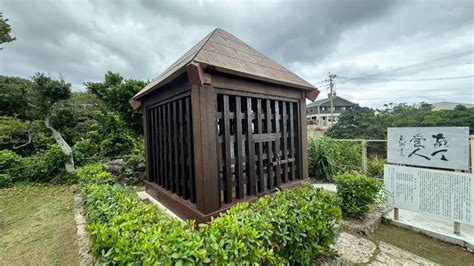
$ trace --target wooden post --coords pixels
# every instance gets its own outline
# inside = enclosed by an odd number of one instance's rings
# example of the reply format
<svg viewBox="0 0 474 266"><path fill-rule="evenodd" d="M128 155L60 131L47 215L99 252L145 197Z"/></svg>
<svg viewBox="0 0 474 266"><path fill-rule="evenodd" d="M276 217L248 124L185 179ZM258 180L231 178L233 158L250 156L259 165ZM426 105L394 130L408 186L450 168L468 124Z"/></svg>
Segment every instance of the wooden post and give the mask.
<svg viewBox="0 0 474 266"><path fill-rule="evenodd" d="M364 174L367 174L367 142L366 140L362 140L362 154L361 152L362 160L362 169Z"/></svg>
<svg viewBox="0 0 474 266"><path fill-rule="evenodd" d="M205 214L210 213L219 209L220 205L220 200L218 179L217 152L216 111L216 95L213 87L208 85L192 85L192 92L191 96L193 117L192 116L193 124L194 158L196 186L196 204L198 209Z"/></svg>
<svg viewBox="0 0 474 266"><path fill-rule="evenodd" d="M395 207L394 210L394 220L399 220L399 208Z"/></svg>
<svg viewBox="0 0 474 266"><path fill-rule="evenodd" d="M300 112L299 114L300 118L300 127L301 147L301 151L300 149L301 155L301 172L300 170L301 175L300 179L305 179L309 178L308 169L308 161L307 140L307 134L306 119L305 115L306 109L306 102L305 95L306 94L302 93L301 98L299 102Z"/></svg>

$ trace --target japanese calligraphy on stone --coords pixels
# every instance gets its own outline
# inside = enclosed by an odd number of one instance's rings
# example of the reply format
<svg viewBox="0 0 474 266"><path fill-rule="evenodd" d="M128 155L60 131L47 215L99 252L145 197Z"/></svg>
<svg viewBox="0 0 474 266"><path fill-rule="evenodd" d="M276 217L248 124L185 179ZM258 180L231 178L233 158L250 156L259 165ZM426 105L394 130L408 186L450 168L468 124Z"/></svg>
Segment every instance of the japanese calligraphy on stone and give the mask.
<svg viewBox="0 0 474 266"><path fill-rule="evenodd" d="M389 193L387 203L392 206L412 211L429 214L449 219L458 222L474 225L474 174L457 172L390 165L385 165L384 170L384 183L385 187Z"/></svg>
<svg viewBox="0 0 474 266"><path fill-rule="evenodd" d="M410 128L388 128L387 145L387 159L389 163L419 166L466 170L469 168L469 129L466 127L414 127Z"/></svg>

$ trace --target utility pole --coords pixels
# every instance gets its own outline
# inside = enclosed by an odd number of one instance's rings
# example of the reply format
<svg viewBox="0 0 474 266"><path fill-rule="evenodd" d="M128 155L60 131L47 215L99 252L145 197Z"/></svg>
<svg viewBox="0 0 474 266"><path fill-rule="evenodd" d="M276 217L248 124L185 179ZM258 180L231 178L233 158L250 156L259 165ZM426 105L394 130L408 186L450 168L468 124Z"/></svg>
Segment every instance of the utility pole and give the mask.
<svg viewBox="0 0 474 266"><path fill-rule="evenodd" d="M329 86L330 92L329 96L330 100L331 121L331 127L333 126L334 120L334 101L333 103L334 95L334 79L338 76L334 74L331 74L329 71L328 76Z"/></svg>

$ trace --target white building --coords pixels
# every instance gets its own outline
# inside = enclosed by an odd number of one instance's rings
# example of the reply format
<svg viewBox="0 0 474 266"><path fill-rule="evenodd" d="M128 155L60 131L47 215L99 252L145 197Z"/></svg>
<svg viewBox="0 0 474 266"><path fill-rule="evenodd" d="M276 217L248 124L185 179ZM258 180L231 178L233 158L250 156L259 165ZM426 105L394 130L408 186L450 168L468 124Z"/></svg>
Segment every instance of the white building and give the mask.
<svg viewBox="0 0 474 266"><path fill-rule="evenodd" d="M324 129L328 129L333 124L337 123L339 115L344 111L352 108L358 104L353 103L334 94L333 103L333 113L334 121L331 121L331 103L330 98L322 99L311 103L306 105L306 116L308 121L312 120L317 124L317 128Z"/></svg>

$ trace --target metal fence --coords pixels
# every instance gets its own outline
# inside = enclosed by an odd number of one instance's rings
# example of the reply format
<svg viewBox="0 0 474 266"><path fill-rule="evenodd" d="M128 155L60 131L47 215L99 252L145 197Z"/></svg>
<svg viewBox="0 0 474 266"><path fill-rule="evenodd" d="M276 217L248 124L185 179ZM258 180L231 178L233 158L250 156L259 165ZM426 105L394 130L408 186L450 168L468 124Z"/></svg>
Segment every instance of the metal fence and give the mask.
<svg viewBox="0 0 474 266"><path fill-rule="evenodd" d="M387 157L387 140L379 140L357 139L334 139L334 141L352 143L357 143L361 145L361 168L363 173L367 175L368 169L368 162L372 160L381 160L385 162Z"/></svg>

